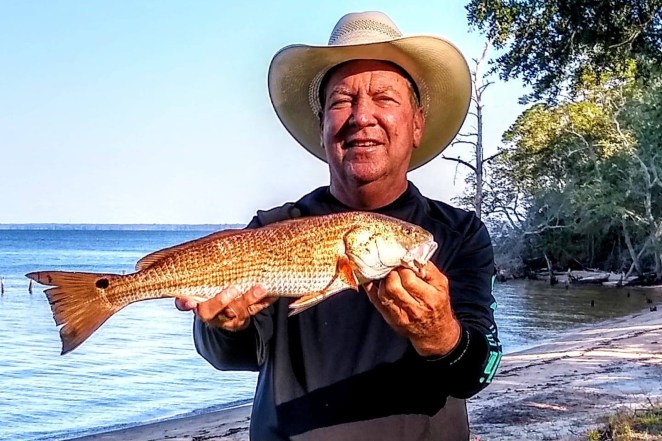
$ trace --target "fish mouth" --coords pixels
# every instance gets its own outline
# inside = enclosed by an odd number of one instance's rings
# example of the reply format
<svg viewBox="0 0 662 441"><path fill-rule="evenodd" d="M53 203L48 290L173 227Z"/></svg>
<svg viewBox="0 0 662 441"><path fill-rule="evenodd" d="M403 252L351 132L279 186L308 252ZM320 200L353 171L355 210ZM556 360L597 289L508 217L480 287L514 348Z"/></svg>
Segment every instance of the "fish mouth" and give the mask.
<svg viewBox="0 0 662 441"><path fill-rule="evenodd" d="M438 244L433 240L426 242L421 244L409 250L404 259L402 259L406 262L411 263L418 268L422 268L427 263L434 253L438 247Z"/></svg>

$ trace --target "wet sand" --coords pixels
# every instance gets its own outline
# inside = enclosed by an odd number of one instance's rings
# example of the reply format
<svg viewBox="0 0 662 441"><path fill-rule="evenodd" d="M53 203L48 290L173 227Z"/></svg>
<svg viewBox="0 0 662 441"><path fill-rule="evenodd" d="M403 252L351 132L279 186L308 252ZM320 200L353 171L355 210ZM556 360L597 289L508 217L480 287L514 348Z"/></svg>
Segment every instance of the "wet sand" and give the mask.
<svg viewBox="0 0 662 441"><path fill-rule="evenodd" d="M662 307L659 312L646 311L626 317L571 331L553 342L504 356L500 368L491 385L468 402L473 439L502 441L539 440L579 440L586 431L599 426L599 417L612 413L621 406L636 410L662 401ZM117 440L150 441L159 440L207 440L248 441L250 405L240 407L165 421L77 439L86 441Z"/></svg>

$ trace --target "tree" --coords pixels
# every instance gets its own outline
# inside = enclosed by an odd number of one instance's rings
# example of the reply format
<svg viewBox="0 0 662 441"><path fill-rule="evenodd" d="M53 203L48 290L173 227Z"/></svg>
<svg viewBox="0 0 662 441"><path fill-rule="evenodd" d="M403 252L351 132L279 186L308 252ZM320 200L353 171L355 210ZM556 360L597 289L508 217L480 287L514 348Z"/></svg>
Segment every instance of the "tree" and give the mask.
<svg viewBox="0 0 662 441"><path fill-rule="evenodd" d="M472 206L477 216L482 217L485 164L494 159L497 155L484 158L483 129L483 95L486 89L493 83L488 80L488 75L483 72L483 68L491 43L489 39L485 44L480 58L473 59L474 67L471 72L472 88L472 106L469 112L469 117L475 119L475 123L472 127L470 132L461 132L451 146L462 145L469 145L473 147L473 152L474 157L472 162L466 161L459 156L453 157L442 155L444 159L456 162L472 170L466 180L469 189L469 193L460 198L460 204L464 206Z"/></svg>
<svg viewBox="0 0 662 441"><path fill-rule="evenodd" d="M646 227L647 233L646 243L650 242L654 261L654 268L658 279L662 278L662 74L658 74L654 81L648 82L646 86L636 90L636 100L632 101L624 111L623 121L633 135L636 140L636 149L632 157L633 176L637 179L637 185L632 186L632 192L640 199L642 208L628 213L628 216Z"/></svg>
<svg viewBox="0 0 662 441"><path fill-rule="evenodd" d="M583 69L586 65L599 74L606 72L618 76L627 69L628 62L634 60L642 67L662 63L662 0L471 0L467 6L469 24L484 33L502 53L496 60L495 67L503 80L521 76L525 84L533 86L533 93L524 100L543 99L552 102L582 76ZM645 75L647 70L640 68L637 75Z"/></svg>
<svg viewBox="0 0 662 441"><path fill-rule="evenodd" d="M585 265L599 264L607 269L620 269L628 261L641 273L648 258L658 277L662 276L662 164L662 80L653 78L644 85L632 76L629 81L611 80L598 87L587 72L581 87L577 87L576 100L557 104L536 104L523 113L504 136L505 144L503 155L499 157L485 199L489 219L496 216L508 226L511 234L510 249L520 249L522 258L541 257L566 265L579 260Z"/></svg>

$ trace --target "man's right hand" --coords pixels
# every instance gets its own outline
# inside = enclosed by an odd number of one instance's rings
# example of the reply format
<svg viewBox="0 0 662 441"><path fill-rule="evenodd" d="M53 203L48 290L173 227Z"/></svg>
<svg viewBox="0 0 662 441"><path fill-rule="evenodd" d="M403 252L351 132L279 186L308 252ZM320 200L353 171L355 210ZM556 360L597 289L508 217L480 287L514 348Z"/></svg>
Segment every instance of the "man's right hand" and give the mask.
<svg viewBox="0 0 662 441"><path fill-rule="evenodd" d="M210 299L199 303L190 299L176 298L175 303L176 308L182 311L192 311L207 324L231 331L238 331L247 328L250 322L250 317L255 315L275 302L278 297L267 297L267 291L260 285L256 285L242 295L236 287L229 287Z"/></svg>

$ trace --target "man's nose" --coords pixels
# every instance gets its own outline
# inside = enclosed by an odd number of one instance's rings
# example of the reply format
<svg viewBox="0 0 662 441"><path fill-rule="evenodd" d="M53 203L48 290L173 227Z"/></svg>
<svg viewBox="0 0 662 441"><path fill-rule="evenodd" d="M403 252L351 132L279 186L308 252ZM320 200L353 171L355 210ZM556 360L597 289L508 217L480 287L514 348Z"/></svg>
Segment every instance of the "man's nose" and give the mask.
<svg viewBox="0 0 662 441"><path fill-rule="evenodd" d="M376 124L376 120L374 112L375 108L374 104L369 97L359 97L352 106L352 113L349 120L349 124L359 127L364 127Z"/></svg>

